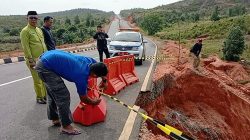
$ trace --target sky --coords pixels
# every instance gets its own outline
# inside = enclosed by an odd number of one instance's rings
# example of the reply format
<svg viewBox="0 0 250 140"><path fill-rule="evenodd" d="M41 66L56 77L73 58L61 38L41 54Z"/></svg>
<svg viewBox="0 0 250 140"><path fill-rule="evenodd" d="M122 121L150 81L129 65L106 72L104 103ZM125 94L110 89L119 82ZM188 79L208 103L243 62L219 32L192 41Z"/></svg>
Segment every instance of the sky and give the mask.
<svg viewBox="0 0 250 140"><path fill-rule="evenodd" d="M157 6L162 5L173 3L178 1L180 0L0 0L0 15L26 15L27 11L34 10L38 12L39 13L44 13L61 11L74 9L79 8L83 8L96 9L104 11L113 11L117 14L119 14L120 10L135 8L152 8Z"/></svg>

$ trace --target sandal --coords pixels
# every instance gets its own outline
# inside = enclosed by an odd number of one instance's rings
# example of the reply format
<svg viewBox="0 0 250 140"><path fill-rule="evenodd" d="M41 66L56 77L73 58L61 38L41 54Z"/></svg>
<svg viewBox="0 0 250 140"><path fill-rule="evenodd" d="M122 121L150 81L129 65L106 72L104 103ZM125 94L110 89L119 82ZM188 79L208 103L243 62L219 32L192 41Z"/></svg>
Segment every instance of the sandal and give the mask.
<svg viewBox="0 0 250 140"><path fill-rule="evenodd" d="M61 126L61 124L59 120L52 120L52 124L55 126Z"/></svg>
<svg viewBox="0 0 250 140"><path fill-rule="evenodd" d="M47 104L45 103L47 102L42 99L37 99L37 103L40 104Z"/></svg>
<svg viewBox="0 0 250 140"><path fill-rule="evenodd" d="M82 133L78 130L76 129L75 128L73 132L68 132L64 130L61 129L60 132L61 134L74 135L78 135Z"/></svg>

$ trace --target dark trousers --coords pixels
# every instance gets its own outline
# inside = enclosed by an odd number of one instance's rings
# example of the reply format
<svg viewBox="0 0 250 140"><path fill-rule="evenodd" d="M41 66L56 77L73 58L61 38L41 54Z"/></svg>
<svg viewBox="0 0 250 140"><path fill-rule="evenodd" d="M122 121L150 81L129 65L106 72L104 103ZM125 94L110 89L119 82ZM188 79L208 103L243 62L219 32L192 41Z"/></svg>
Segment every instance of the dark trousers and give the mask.
<svg viewBox="0 0 250 140"><path fill-rule="evenodd" d="M41 78L45 85L48 93L47 94L48 98L47 102L48 106L47 107L47 111L48 119L51 120L57 120L59 119L62 125L63 126L67 126L71 124L73 120L72 117L72 115L70 109L70 94L62 78L52 71L46 69L43 65L41 61L39 60L37 63L35 68L38 73L39 77Z"/></svg>
<svg viewBox="0 0 250 140"><path fill-rule="evenodd" d="M106 57L106 58L110 58L110 55L107 47L103 47L105 48L98 48L98 49L99 54L100 62L103 62L103 51L105 53Z"/></svg>

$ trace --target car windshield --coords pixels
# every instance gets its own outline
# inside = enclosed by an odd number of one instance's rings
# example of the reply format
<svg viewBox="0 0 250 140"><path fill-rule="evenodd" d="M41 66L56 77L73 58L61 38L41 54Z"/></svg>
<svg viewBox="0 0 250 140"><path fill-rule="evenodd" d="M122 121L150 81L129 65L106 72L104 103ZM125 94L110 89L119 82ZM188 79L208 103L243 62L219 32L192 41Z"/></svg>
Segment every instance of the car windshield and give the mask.
<svg viewBox="0 0 250 140"><path fill-rule="evenodd" d="M116 41L132 42L140 42L140 37L139 33L135 33L121 32L123 33L119 33L114 36L113 40Z"/></svg>

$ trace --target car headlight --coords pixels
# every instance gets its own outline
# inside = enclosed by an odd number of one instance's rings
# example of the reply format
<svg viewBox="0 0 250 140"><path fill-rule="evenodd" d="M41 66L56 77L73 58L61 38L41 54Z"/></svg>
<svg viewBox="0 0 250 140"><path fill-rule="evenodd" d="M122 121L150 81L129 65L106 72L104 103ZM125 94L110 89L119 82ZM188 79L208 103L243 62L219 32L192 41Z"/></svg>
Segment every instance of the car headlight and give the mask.
<svg viewBox="0 0 250 140"><path fill-rule="evenodd" d="M131 49L134 51L138 51L139 50L139 46L135 46Z"/></svg>
<svg viewBox="0 0 250 140"><path fill-rule="evenodd" d="M113 46L109 46L109 50L114 50L116 48Z"/></svg>

